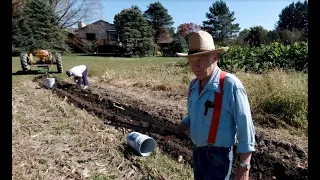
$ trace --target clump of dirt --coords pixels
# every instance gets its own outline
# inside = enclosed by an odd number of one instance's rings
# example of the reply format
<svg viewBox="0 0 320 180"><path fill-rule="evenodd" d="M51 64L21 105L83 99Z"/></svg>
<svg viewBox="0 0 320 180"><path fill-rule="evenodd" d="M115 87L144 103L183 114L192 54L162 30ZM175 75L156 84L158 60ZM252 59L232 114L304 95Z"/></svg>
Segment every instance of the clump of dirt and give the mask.
<svg viewBox="0 0 320 180"><path fill-rule="evenodd" d="M81 108L93 113L102 119L107 123L119 127L123 127L137 131L148 135L154 138L157 142L161 149L176 158L180 155L182 155L185 161L192 165L192 150L193 146L188 135L177 134L174 130L174 123L166 118L159 116L154 116L147 112L143 111L136 106L132 104L129 106L114 101L112 97L93 93L91 90L84 90L73 84L70 84L60 79L56 79L56 87L52 89L57 95L63 98L67 97L67 101ZM264 138L262 135L256 135L257 149L252 158L252 168L250 172L251 179L308 179L308 169L299 167L299 163L307 161L307 155L299 148L293 145L281 143ZM236 152L236 145L233 150L235 156L232 170L233 174L239 162L239 156ZM176 137L170 142L165 141L163 137L168 135L172 135ZM44 87L44 81L42 76L35 79Z"/></svg>
<svg viewBox="0 0 320 180"><path fill-rule="evenodd" d="M303 150L293 145L289 144L282 143L275 141L266 139L262 136L257 136L257 134L255 138L256 140L256 147L257 151L253 154L251 162L252 162L252 168L251 172L253 179L270 179L268 178L275 179L273 178L280 179L308 179L308 169L300 168L298 163L300 163L295 159L300 159L305 162L307 161L307 157ZM237 161L239 159L239 155L233 154L237 157ZM235 164L232 165L235 166Z"/></svg>

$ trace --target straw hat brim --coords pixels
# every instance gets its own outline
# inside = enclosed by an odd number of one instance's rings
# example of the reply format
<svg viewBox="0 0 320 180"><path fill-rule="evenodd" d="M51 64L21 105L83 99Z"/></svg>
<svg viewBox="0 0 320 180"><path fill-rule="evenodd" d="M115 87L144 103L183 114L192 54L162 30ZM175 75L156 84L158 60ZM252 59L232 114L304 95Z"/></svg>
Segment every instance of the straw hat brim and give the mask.
<svg viewBox="0 0 320 180"><path fill-rule="evenodd" d="M203 55L213 54L220 53L218 54L224 53L228 51L229 47L222 47L209 51L205 51L192 54L188 55L190 54L184 53L176 53L177 56L182 57L191 57Z"/></svg>

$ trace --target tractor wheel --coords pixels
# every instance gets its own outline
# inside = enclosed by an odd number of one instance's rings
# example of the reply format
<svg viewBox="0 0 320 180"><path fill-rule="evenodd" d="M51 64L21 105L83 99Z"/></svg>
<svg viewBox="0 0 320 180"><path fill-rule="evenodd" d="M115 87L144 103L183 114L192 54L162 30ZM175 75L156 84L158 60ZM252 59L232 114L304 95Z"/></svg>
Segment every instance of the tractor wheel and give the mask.
<svg viewBox="0 0 320 180"><path fill-rule="evenodd" d="M57 66L57 69L58 73L62 73L63 71L63 67L61 54L59 53L55 53L56 62Z"/></svg>
<svg viewBox="0 0 320 180"><path fill-rule="evenodd" d="M28 64L28 57L27 53L20 53L20 59L22 71L29 71L30 70L30 66Z"/></svg>

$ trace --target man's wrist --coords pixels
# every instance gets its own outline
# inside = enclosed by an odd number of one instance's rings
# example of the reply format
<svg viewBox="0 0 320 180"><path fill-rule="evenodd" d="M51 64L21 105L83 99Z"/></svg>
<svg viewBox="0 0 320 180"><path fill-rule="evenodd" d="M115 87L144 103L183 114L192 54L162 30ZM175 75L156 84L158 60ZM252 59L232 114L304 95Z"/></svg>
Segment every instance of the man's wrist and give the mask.
<svg viewBox="0 0 320 180"><path fill-rule="evenodd" d="M239 167L241 167L247 170L249 170L251 168L251 164L250 163L240 162L239 165Z"/></svg>
<svg viewBox="0 0 320 180"><path fill-rule="evenodd" d="M249 164L250 164L252 152L248 152L244 153L240 153L240 163Z"/></svg>

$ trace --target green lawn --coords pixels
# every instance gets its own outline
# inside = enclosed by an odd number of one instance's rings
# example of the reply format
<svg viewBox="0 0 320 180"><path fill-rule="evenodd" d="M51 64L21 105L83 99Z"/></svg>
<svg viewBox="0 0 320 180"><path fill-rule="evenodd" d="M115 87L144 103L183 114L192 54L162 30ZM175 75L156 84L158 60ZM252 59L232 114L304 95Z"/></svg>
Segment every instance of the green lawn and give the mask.
<svg viewBox="0 0 320 180"><path fill-rule="evenodd" d="M77 65L86 65L90 70L90 74L94 76L101 76L109 69L125 71L129 71L133 69L141 67L156 66L156 65L161 66L165 64L175 62L184 59L182 58L159 57L143 58L128 58L106 57L101 57L85 56L81 56L72 55L68 56L62 56L63 60L63 67L65 70ZM21 69L19 57L12 57L12 72L15 72ZM54 69L55 71L55 66Z"/></svg>

